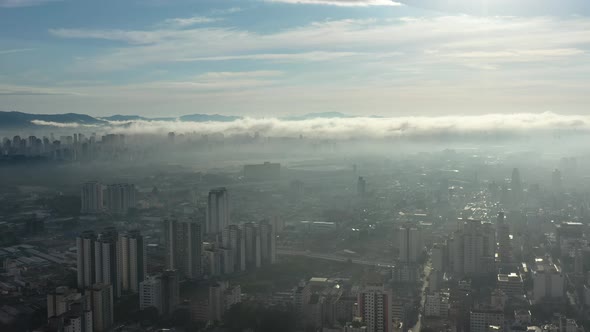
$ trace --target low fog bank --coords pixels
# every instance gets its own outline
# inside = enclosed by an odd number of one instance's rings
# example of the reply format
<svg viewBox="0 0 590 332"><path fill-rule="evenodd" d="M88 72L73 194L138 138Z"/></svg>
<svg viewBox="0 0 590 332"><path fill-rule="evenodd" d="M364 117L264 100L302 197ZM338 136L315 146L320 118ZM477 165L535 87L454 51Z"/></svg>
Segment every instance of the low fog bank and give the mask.
<svg viewBox="0 0 590 332"><path fill-rule="evenodd" d="M352 139L386 139L391 138L422 139L459 136L456 138L463 139L467 136L472 137L516 136L520 137L538 135L566 135L590 132L590 116L582 115L562 115L550 112L540 113L494 114L473 116L467 115L421 117L362 117L340 118L320 118L301 120L287 120L275 118L245 118L227 122L148 121L143 120L127 121L111 121L105 126L49 122L38 120L31 121L40 128L35 131L73 131L126 134L153 134L158 135L173 132L177 134L222 135L226 136L253 135L268 137L306 138L343 140Z"/></svg>

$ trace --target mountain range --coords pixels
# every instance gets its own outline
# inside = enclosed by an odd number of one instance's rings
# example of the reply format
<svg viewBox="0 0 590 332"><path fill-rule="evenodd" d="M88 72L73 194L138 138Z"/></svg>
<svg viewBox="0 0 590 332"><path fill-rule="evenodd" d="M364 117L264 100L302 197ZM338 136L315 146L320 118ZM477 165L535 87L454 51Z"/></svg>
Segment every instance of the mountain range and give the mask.
<svg viewBox="0 0 590 332"><path fill-rule="evenodd" d="M137 115L115 115L103 117L95 117L83 114L72 113L60 114L34 114L10 111L0 111L0 128L13 128L42 126L60 124L73 124L97 126L113 124L120 125L135 121L169 121L192 122L231 122L243 118L239 116L231 116L215 114L193 114L176 117L168 117L150 118ZM323 112L321 113L311 113L300 116L285 117L283 120L297 121L321 118L325 119L330 118L354 118L355 116L345 114L338 112Z"/></svg>

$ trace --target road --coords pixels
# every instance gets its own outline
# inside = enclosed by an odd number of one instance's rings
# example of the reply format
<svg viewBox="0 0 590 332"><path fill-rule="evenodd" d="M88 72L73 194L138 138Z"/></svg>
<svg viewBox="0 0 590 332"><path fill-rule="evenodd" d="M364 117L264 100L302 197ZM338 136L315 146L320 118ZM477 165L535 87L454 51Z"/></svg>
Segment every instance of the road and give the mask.
<svg viewBox="0 0 590 332"><path fill-rule="evenodd" d="M412 331L419 332L421 328L422 314L423 309L425 304L427 294L426 293L426 289L428 288L429 284L429 278L431 270L431 264L429 260L425 265L424 268L424 275L423 284L421 290L421 296L419 313L418 318L416 325L408 331Z"/></svg>
<svg viewBox="0 0 590 332"><path fill-rule="evenodd" d="M372 261L349 257L340 256L331 254L313 253L308 251L294 250L283 248L277 250L277 255L282 256L295 256L326 260L332 261L345 262L349 261L353 264L365 265L369 266L394 267L390 262L386 262Z"/></svg>

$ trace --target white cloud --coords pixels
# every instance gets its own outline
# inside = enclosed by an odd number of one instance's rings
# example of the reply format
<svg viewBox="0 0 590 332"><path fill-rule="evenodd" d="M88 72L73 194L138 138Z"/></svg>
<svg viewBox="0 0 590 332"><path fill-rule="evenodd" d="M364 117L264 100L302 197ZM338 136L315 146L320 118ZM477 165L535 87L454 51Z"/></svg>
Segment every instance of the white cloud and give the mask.
<svg viewBox="0 0 590 332"><path fill-rule="evenodd" d="M582 115L564 115L548 112L543 113L491 114L475 116L439 116L429 117L411 116L376 118L361 117L347 118L314 119L295 121L291 121L274 118L246 118L229 122L140 121L113 122L110 131L128 133L166 133L172 131L179 133L189 133L196 132L204 134L221 133L228 135L239 134L252 134L258 131L261 135L273 137L297 137L302 134L307 137L337 139L364 138L425 137L443 134L447 137L468 134L488 134L492 133L527 134L538 132L550 132L556 130L590 130L590 116ZM119 126L124 123L124 127Z"/></svg>
<svg viewBox="0 0 590 332"><path fill-rule="evenodd" d="M76 123L63 123L50 121L38 120L32 120L31 123L41 126L47 126L61 128L72 128L93 127L99 127L96 125L91 125Z"/></svg>
<svg viewBox="0 0 590 332"><path fill-rule="evenodd" d="M288 61L299 59L307 62L314 58L347 56L354 54L365 54L361 59L355 58L356 63L364 59L372 61L384 54L404 53L406 62L419 61L440 62L442 57L449 61L454 57L456 63L461 63L466 56L482 65L488 65L501 57L503 63L510 57L516 62L550 60L556 57L580 56L590 41L590 21L584 18L559 19L555 18L529 18L497 17L487 18L467 16L441 16L426 18L419 17L387 20L345 20L321 22L268 34L263 34L223 27L196 28L180 30L163 29L126 31L114 30L54 29L50 31L53 35L64 38L106 39L126 42L131 45L114 49L106 54L82 60L85 70L89 67L99 70L115 70L155 63L209 60L257 60ZM276 49L281 49L282 53L276 53Z"/></svg>
<svg viewBox="0 0 590 332"><path fill-rule="evenodd" d="M111 30L100 30L78 29L50 29L49 31L52 35L63 38L80 39L100 39L125 42L131 44L150 44L158 42L175 35L175 30L162 30L162 32L158 34L148 31L135 31L119 30L115 29Z"/></svg>
<svg viewBox="0 0 590 332"><path fill-rule="evenodd" d="M307 62L326 61L367 55L366 53L358 52L325 52L319 51L313 52L286 53L270 53L248 54L223 56L199 57L192 58L176 59L176 61L183 62L214 61L250 60L254 61L283 62ZM400 52L392 52L388 56L400 55Z"/></svg>
<svg viewBox="0 0 590 332"><path fill-rule="evenodd" d="M244 71L242 72L209 72L198 76L199 78L210 79L223 79L244 78L250 78L271 77L275 77L284 74L280 71Z"/></svg>
<svg viewBox="0 0 590 332"><path fill-rule="evenodd" d="M401 4L392 0L264 0L270 2L296 4L321 5L345 6L350 7L355 7L378 6L400 6Z"/></svg>
<svg viewBox="0 0 590 332"><path fill-rule="evenodd" d="M0 50L0 55L6 54L19 53L23 52L27 52L35 50L34 48L24 48L20 49L10 49Z"/></svg>
<svg viewBox="0 0 590 332"><path fill-rule="evenodd" d="M45 87L25 86L4 85L0 85L0 96L37 96L60 95L80 95L80 94L71 90L63 89L58 89Z"/></svg>
<svg viewBox="0 0 590 332"><path fill-rule="evenodd" d="M0 8L11 8L26 7L42 5L47 3L59 1L63 1L61 0L0 0Z"/></svg>
<svg viewBox="0 0 590 332"><path fill-rule="evenodd" d="M244 9L240 7L229 7L231 8L221 9L214 9L210 11L211 14L216 15L228 15L240 12L242 12Z"/></svg>
<svg viewBox="0 0 590 332"><path fill-rule="evenodd" d="M66 38L83 38L116 40L124 43L93 56L82 58L72 65L72 71L122 71L136 67L158 65L158 69L166 69L166 63L197 61L232 61L231 68L239 61L257 61L247 65L252 70L282 70L284 75L269 77L235 77L228 79L184 75L164 81L124 86L77 87L77 91L94 96L85 104L76 107L97 108L97 113L121 103L144 114L160 112L156 105L167 104L176 114L189 113L194 105L199 105L211 112L232 112L244 114L280 114L339 110L372 114L408 114L526 112L549 110L568 113L585 112L590 102L590 96L587 92L590 65L587 60L590 41L590 20L585 17L482 17L459 15L360 20L333 20L314 23L268 33L263 33L227 27L192 27L180 30L158 28L153 30L53 30L54 35ZM206 64L194 64L186 68L207 68ZM307 66L292 66L299 63Z"/></svg>
<svg viewBox="0 0 590 332"><path fill-rule="evenodd" d="M219 18L200 16L192 16L194 17L182 18L175 18L167 19L160 24L163 26L168 26L174 28L184 28L192 26L201 24L205 24L217 22L223 20Z"/></svg>
<svg viewBox="0 0 590 332"><path fill-rule="evenodd" d="M161 81L149 83L130 85L119 88L129 91L147 91L151 90L158 91L167 90L173 93L200 93L214 91L223 91L240 90L265 87L266 86L271 86L278 83L277 79L284 74L279 71L245 71L241 72L210 72L199 75L191 79L180 81Z"/></svg>

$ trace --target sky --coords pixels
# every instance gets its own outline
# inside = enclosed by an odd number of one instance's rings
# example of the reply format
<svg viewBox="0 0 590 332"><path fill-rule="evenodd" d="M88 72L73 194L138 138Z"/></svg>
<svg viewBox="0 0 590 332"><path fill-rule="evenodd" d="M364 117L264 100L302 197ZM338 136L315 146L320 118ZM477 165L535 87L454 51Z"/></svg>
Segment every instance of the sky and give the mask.
<svg viewBox="0 0 590 332"><path fill-rule="evenodd" d="M450 116L517 113L585 115L590 111L590 2L586 0L403 0L399 2L383 0L0 0L0 110L33 113L83 113L98 116L117 114L134 114L146 116L175 116L198 113L274 117L320 112L338 112L363 116Z"/></svg>

